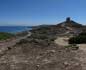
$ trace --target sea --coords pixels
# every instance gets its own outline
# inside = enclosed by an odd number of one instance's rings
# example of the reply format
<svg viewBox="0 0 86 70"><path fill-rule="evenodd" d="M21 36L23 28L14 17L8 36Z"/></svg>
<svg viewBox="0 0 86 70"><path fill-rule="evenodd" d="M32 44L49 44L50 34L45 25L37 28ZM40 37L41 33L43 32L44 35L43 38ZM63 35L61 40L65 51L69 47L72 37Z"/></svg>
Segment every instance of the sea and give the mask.
<svg viewBox="0 0 86 70"><path fill-rule="evenodd" d="M31 30L33 28L30 26L0 26L0 32L4 32L11 33L16 33L28 30Z"/></svg>

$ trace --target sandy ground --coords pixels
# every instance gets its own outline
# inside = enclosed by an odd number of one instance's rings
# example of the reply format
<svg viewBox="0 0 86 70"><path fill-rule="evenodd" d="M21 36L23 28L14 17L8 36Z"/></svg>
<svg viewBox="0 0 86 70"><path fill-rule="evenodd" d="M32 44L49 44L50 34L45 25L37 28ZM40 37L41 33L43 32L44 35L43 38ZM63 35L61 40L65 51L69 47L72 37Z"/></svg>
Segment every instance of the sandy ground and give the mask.
<svg viewBox="0 0 86 70"><path fill-rule="evenodd" d="M70 38L64 37L58 37L55 41L55 43L59 45L64 46L68 45L68 39Z"/></svg>

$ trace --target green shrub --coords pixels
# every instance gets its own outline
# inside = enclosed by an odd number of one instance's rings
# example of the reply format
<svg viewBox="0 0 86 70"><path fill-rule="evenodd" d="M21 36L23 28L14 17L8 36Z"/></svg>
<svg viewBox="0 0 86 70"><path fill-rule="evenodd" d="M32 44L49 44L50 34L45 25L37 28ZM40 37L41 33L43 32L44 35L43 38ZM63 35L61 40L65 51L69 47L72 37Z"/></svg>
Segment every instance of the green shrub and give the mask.
<svg viewBox="0 0 86 70"><path fill-rule="evenodd" d="M70 44L72 45L64 46L66 48L72 48L70 49L75 50L80 49L78 48L80 47L75 44Z"/></svg>
<svg viewBox="0 0 86 70"><path fill-rule="evenodd" d="M86 43L86 33L80 33L78 36L70 38L69 40L69 44L81 44Z"/></svg>
<svg viewBox="0 0 86 70"><path fill-rule="evenodd" d="M8 39L12 37L14 37L14 35L9 33L0 32L0 40L4 40Z"/></svg>
<svg viewBox="0 0 86 70"><path fill-rule="evenodd" d="M78 35L80 36L86 36L86 32L83 32Z"/></svg>
<svg viewBox="0 0 86 70"><path fill-rule="evenodd" d="M72 45L68 45L63 47L68 48L72 47Z"/></svg>

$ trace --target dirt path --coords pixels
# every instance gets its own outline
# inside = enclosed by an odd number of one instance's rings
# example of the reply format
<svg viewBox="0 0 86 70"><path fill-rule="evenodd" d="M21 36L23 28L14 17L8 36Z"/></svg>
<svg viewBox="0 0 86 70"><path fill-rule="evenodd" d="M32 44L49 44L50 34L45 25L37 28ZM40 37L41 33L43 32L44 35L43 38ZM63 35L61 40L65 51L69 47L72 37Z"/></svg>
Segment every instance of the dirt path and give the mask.
<svg viewBox="0 0 86 70"><path fill-rule="evenodd" d="M55 41L55 43L59 45L64 46L68 45L68 40L67 42L68 38L66 37L58 37Z"/></svg>

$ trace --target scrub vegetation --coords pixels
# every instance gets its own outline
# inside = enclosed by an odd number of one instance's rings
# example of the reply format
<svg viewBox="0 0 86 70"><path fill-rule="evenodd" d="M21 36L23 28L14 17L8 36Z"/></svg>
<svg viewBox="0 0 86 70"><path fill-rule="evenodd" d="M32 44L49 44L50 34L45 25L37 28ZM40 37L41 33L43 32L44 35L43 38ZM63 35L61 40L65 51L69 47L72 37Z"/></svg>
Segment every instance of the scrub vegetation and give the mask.
<svg viewBox="0 0 86 70"><path fill-rule="evenodd" d="M69 39L69 44L86 44L86 32L82 32L84 33L81 33L77 36L73 37Z"/></svg>
<svg viewBox="0 0 86 70"><path fill-rule="evenodd" d="M12 37L14 37L14 35L9 33L0 32L0 40L4 40L8 39Z"/></svg>

